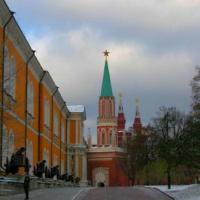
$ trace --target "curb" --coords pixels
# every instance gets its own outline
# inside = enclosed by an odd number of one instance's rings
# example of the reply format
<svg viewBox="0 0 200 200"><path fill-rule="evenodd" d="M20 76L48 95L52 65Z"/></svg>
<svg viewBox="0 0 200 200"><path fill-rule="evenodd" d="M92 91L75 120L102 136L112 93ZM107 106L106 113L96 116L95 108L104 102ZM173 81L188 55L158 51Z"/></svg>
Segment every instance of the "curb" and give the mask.
<svg viewBox="0 0 200 200"><path fill-rule="evenodd" d="M169 197L170 199L175 200L175 198L170 195L169 194L165 192L160 190L160 189L154 187L150 188L151 187L147 187L145 188L153 189Z"/></svg>

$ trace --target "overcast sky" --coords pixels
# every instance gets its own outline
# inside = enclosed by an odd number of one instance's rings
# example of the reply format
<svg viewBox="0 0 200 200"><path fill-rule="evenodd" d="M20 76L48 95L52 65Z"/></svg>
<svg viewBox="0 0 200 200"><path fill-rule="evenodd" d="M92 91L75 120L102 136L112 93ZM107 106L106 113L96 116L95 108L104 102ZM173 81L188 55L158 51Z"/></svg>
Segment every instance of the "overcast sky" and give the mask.
<svg viewBox="0 0 200 200"><path fill-rule="evenodd" d="M45 70L48 70L59 87L63 97L69 105L76 104L83 104L86 106L87 118L85 125L87 133L87 128L91 128L92 133L96 135L96 122L98 98L100 94L104 64L104 58L102 52L107 48L111 53L109 59L109 66L113 91L118 103L118 92L123 93L123 102L127 123L127 127L131 125L135 114L135 98L139 97L141 104L141 116L143 124L147 124L154 116L159 107L163 105L170 106L175 106L186 113L190 110L191 98L191 93L190 82L195 72L195 66L200 64L200 0L55 0L36 0L32 1L22 0L7 0L10 9L16 12L15 16L20 26L31 45L36 51L36 55Z"/></svg>

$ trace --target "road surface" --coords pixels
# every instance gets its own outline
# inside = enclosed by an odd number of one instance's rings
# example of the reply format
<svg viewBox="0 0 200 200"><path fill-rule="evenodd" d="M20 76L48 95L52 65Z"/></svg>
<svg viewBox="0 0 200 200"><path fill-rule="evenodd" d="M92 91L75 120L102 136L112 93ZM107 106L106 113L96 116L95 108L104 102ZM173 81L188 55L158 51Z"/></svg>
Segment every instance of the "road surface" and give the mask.
<svg viewBox="0 0 200 200"><path fill-rule="evenodd" d="M120 187L98 188L89 190L81 199L81 197L76 199L77 200L171 200L173 199L156 189L144 187L135 186L137 187Z"/></svg>
<svg viewBox="0 0 200 200"><path fill-rule="evenodd" d="M115 187L93 188L75 188L71 187L59 188L52 188L40 190L37 190L30 192L30 200L173 200L170 197L155 189L143 187ZM0 197L1 200L23 200L25 196L24 194L19 194L14 196Z"/></svg>

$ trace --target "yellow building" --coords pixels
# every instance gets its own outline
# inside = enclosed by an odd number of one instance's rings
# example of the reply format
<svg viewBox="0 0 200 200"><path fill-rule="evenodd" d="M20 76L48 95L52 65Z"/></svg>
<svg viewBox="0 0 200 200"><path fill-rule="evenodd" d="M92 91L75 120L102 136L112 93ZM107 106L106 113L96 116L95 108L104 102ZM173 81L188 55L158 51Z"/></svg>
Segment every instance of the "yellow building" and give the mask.
<svg viewBox="0 0 200 200"><path fill-rule="evenodd" d="M22 147L26 147L26 155L29 159L31 166L30 174L33 170L33 166L35 166L38 161L46 160L49 167L59 165L61 174L65 174L67 171L67 122L71 128L71 118L74 114L73 112L71 115L54 81L48 71L44 71L15 19L5 2L2 0L0 2L0 101L1 105L0 110L0 169L4 168L5 163L7 158L10 159L13 152ZM85 119L85 110L84 112L84 117L79 119L78 124L79 133L77 141L82 145L82 119ZM75 166L78 172L77 176L82 176L80 156L74 159L78 159L79 166ZM74 137L75 132L71 131L70 137ZM66 119L70 116L69 123ZM73 130L68 127L69 131Z"/></svg>
<svg viewBox="0 0 200 200"><path fill-rule="evenodd" d="M68 174L72 175L76 178L77 177L79 177L82 185L88 184L87 183L87 148L83 133L84 131L84 123L82 123L86 120L86 116L85 107L81 105L75 105L73 106L67 106L69 111L70 111L70 115L68 119L67 126L68 130L66 131L70 134L67 135L67 162L68 166L67 169Z"/></svg>

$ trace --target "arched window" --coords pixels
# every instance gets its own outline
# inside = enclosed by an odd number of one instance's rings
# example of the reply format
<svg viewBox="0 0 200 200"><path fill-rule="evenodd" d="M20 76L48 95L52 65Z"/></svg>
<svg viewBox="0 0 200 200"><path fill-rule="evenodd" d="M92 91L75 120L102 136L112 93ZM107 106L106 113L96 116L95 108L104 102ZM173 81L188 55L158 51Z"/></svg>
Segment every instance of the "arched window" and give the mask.
<svg viewBox="0 0 200 200"><path fill-rule="evenodd" d="M6 162L6 160L8 156L8 138L7 127L6 129L5 125L3 125L3 129L2 142L2 160L3 166Z"/></svg>
<svg viewBox="0 0 200 200"><path fill-rule="evenodd" d="M110 131L110 135L109 136L110 142L109 142L112 146L112 131Z"/></svg>
<svg viewBox="0 0 200 200"><path fill-rule="evenodd" d="M14 57L11 58L10 69L10 95L15 99L16 82L16 62L14 58Z"/></svg>
<svg viewBox="0 0 200 200"><path fill-rule="evenodd" d="M109 104L109 116L112 117L112 103L110 99Z"/></svg>
<svg viewBox="0 0 200 200"><path fill-rule="evenodd" d="M5 51L4 66L4 88L7 94L8 92L9 94L9 87L10 83L9 85L10 79L10 70L9 55L8 49L9 48L5 47Z"/></svg>
<svg viewBox="0 0 200 200"><path fill-rule="evenodd" d="M58 163L58 156L54 154L53 159L53 166L54 166L58 165L59 161Z"/></svg>
<svg viewBox="0 0 200 200"><path fill-rule="evenodd" d="M101 106L99 102L99 116L102 116Z"/></svg>
<svg viewBox="0 0 200 200"><path fill-rule="evenodd" d="M65 172L64 165L64 160L62 158L61 163L61 174L62 176Z"/></svg>
<svg viewBox="0 0 200 200"><path fill-rule="evenodd" d="M103 100L102 105L102 116L105 117L105 102Z"/></svg>
<svg viewBox="0 0 200 200"><path fill-rule="evenodd" d="M8 150L8 154L9 160L14 152L15 148L15 142L14 133L12 129L9 131L9 139L8 143L9 141Z"/></svg>
<svg viewBox="0 0 200 200"><path fill-rule="evenodd" d="M102 136L102 145L105 145L105 133L103 131Z"/></svg>
<svg viewBox="0 0 200 200"><path fill-rule="evenodd" d="M32 175L33 167L33 146L32 141L28 141L27 139L27 155L30 165L31 165L30 172Z"/></svg>
<svg viewBox="0 0 200 200"><path fill-rule="evenodd" d="M46 166L49 166L49 151L45 148L44 147L43 155L43 159L46 160Z"/></svg>
<svg viewBox="0 0 200 200"><path fill-rule="evenodd" d="M13 99L15 99L16 87L16 62L14 57L10 57L9 54L8 50L9 49L5 48L5 52L4 69L4 89L6 93L10 95Z"/></svg>
<svg viewBox="0 0 200 200"><path fill-rule="evenodd" d="M105 101L105 116L107 119L108 115L108 103L109 102Z"/></svg>
<svg viewBox="0 0 200 200"><path fill-rule="evenodd" d="M48 128L50 125L50 108L49 101L46 99L45 98L44 105L44 123Z"/></svg>
<svg viewBox="0 0 200 200"><path fill-rule="evenodd" d="M65 142L65 130L64 123L62 121L61 130L61 139L64 144Z"/></svg>
<svg viewBox="0 0 200 200"><path fill-rule="evenodd" d="M58 125L59 127L58 117L57 113L54 113L54 133L57 137L58 135Z"/></svg>
<svg viewBox="0 0 200 200"><path fill-rule="evenodd" d="M28 81L27 90L27 107L28 113L30 113L33 117L34 113L34 90L33 83L30 81Z"/></svg>

